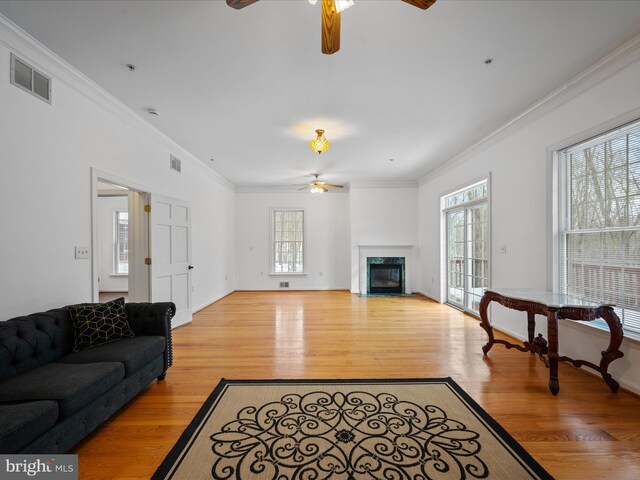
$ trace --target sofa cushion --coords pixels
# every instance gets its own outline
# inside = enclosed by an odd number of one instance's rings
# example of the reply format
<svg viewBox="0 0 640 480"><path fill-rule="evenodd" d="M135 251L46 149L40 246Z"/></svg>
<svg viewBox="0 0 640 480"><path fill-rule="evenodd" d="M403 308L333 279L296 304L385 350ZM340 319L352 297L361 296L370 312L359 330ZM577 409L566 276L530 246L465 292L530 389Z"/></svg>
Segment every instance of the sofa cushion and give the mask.
<svg viewBox="0 0 640 480"><path fill-rule="evenodd" d="M58 417L58 404L54 401L44 400L42 401L37 401L13 404L0 404L0 452L7 454L15 453L55 425Z"/></svg>
<svg viewBox="0 0 640 480"><path fill-rule="evenodd" d="M164 352L166 343L165 337L159 336L145 336L141 337L124 338L118 341L98 346L77 352L72 353L60 359L59 362L66 363L78 364L102 362L123 362L125 371L125 377L129 377Z"/></svg>
<svg viewBox="0 0 640 480"><path fill-rule="evenodd" d="M134 335L130 328L126 315L124 298L123 297L104 303L72 305L68 307L75 330L75 344L74 351L77 351L110 342Z"/></svg>
<svg viewBox="0 0 640 480"><path fill-rule="evenodd" d="M0 402L19 402L33 400L56 400L61 418L69 416L120 382L124 377L124 366L120 363L69 364L67 363L51 363L26 372L3 382L0 389Z"/></svg>
<svg viewBox="0 0 640 480"><path fill-rule="evenodd" d="M53 362L59 358L72 352L74 339L72 322L68 311L64 309L57 309L20 317L0 322L0 381L10 378L34 368Z"/></svg>

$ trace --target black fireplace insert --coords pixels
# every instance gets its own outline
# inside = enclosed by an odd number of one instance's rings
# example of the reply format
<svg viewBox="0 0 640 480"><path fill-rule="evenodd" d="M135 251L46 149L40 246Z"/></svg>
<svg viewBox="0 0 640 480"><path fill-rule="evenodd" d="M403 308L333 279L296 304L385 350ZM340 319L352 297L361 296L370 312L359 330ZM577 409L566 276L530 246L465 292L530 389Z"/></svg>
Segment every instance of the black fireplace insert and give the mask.
<svg viewBox="0 0 640 480"><path fill-rule="evenodd" d="M403 264L369 264L369 293L403 293Z"/></svg>

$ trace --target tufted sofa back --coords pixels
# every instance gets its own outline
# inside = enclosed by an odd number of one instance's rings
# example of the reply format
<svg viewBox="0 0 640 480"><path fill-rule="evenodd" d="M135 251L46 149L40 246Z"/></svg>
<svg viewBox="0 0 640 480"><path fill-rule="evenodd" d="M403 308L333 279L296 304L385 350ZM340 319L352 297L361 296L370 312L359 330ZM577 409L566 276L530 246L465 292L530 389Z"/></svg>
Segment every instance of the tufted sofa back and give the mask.
<svg viewBox="0 0 640 480"><path fill-rule="evenodd" d="M74 328L69 314L66 309L55 309L50 311L19 317L5 321L0 321L0 381L7 379L34 368L54 361L72 352L74 345Z"/></svg>

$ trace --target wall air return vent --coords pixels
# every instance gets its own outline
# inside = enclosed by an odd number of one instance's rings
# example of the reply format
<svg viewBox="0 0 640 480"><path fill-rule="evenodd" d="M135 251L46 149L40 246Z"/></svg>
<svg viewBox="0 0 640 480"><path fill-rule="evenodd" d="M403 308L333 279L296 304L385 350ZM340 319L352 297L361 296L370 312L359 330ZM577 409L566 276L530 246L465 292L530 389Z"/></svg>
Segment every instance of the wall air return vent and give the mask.
<svg viewBox="0 0 640 480"><path fill-rule="evenodd" d="M179 173L181 172L181 160L176 157L172 155L170 155L170 168L175 171Z"/></svg>
<svg viewBox="0 0 640 480"><path fill-rule="evenodd" d="M21 89L28 92L50 104L51 102L51 78L38 71L24 61L12 54L10 58L11 66L11 83Z"/></svg>

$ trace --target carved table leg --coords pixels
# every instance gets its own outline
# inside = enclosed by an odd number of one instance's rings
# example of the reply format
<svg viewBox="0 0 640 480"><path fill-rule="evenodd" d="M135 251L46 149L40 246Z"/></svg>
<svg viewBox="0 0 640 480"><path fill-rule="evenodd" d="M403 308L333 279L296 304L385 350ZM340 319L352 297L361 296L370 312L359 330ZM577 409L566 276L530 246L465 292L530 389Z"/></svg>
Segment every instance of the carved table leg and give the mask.
<svg viewBox="0 0 640 480"><path fill-rule="evenodd" d="M527 327L528 331L528 344L530 348L532 346L535 336L535 325L536 327L535 318L535 314L532 312L527 312L527 317L528 323ZM531 354L535 354L534 353L531 349L530 352Z"/></svg>
<svg viewBox="0 0 640 480"><path fill-rule="evenodd" d="M488 320L487 314L487 310L488 306L492 299L490 292L485 292L482 298L480 303L479 310L481 321L480 326L487 332L489 339L488 343L482 347L483 353L486 355L492 347L495 341L493 333L493 329Z"/></svg>
<svg viewBox="0 0 640 480"><path fill-rule="evenodd" d="M610 342L606 350L601 352L602 357L600 363L600 372L603 379L615 394L619 388L619 383L612 378L608 371L609 364L613 361L624 356L624 355L619 349L622 343L623 335L622 325L619 318L612 307L606 307L602 313L602 317L608 325L610 332Z"/></svg>
<svg viewBox="0 0 640 480"><path fill-rule="evenodd" d="M549 384L549 389L553 395L557 395L559 391L558 368L559 359L558 350L558 327L557 323L558 319L558 314L557 310L549 309L547 318L548 328L548 360L550 373Z"/></svg>

